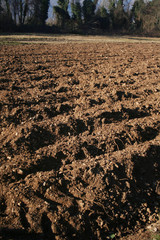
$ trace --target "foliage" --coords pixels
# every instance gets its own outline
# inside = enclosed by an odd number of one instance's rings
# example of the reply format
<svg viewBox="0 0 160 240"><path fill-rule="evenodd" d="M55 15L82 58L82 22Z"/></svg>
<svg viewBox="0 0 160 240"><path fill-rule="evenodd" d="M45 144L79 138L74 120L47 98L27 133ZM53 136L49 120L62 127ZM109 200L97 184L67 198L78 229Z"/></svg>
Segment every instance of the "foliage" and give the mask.
<svg viewBox="0 0 160 240"><path fill-rule="evenodd" d="M72 2L71 5L71 9L73 16L72 14L72 19L73 19L80 23L82 19L82 8L80 2Z"/></svg>
<svg viewBox="0 0 160 240"><path fill-rule="evenodd" d="M44 25L46 20L48 16L48 14L49 0L0 0L0 11L1 15L0 19L0 23L5 22L6 24L6 29L8 29L7 24L8 22L12 22L13 23L16 25L23 25L28 23L31 24L40 25ZM3 20L2 18L3 15Z"/></svg>
<svg viewBox="0 0 160 240"><path fill-rule="evenodd" d="M33 24L44 25L45 23L46 18L47 20L48 14L49 0L31 0L30 3L30 8L31 16L29 22Z"/></svg>
<svg viewBox="0 0 160 240"><path fill-rule="evenodd" d="M143 33L150 34L160 31L160 7L159 0L153 0L148 2L144 2L144 0L136 0L132 8L131 14L132 18L132 21L134 26L134 30L139 30Z"/></svg>
<svg viewBox="0 0 160 240"><path fill-rule="evenodd" d="M143 31L146 33L159 32L160 30L160 5L159 0L153 0L153 1L148 3L145 9L142 20L143 24Z"/></svg>
<svg viewBox="0 0 160 240"><path fill-rule="evenodd" d="M84 0L83 3L82 10L85 23L86 22L87 22L93 18L95 14L96 5L95 4L92 0Z"/></svg>
<svg viewBox="0 0 160 240"><path fill-rule="evenodd" d="M152 234L152 240L160 240L160 234Z"/></svg>
<svg viewBox="0 0 160 240"><path fill-rule="evenodd" d="M144 14L145 8L145 4L144 0L136 0L133 5L131 12L132 20L135 26L135 29L140 29L142 28L142 24L143 20L142 21Z"/></svg>
<svg viewBox="0 0 160 240"><path fill-rule="evenodd" d="M66 21L70 19L70 17L68 12L68 8L69 0L58 0L58 6L54 6L53 11L54 15L55 13L57 25L61 27L62 28L66 27L65 26Z"/></svg>
<svg viewBox="0 0 160 240"><path fill-rule="evenodd" d="M128 12L125 12L124 8L124 4L123 0L110 0L109 8L111 23L111 27L113 30L117 30L126 29L128 27L129 17L127 13Z"/></svg>
<svg viewBox="0 0 160 240"><path fill-rule="evenodd" d="M54 25L57 25L57 28L70 32L74 31L79 33L97 31L106 31L119 33L123 32L128 33L138 33L150 35L160 35L160 7L159 0L135 0L132 6L130 0L106 0L102 1L94 0L84 0L83 3L79 0L58 0L57 5L53 7L54 19ZM27 29L24 25L33 28L30 26L36 26L45 29L45 23L48 16L49 0L0 0L0 31L7 31L14 30L15 26L19 26L19 29L23 29L21 26ZM67 10L70 9L70 14Z"/></svg>
<svg viewBox="0 0 160 240"><path fill-rule="evenodd" d="M109 13L108 13L106 8L103 6L99 8L96 14L100 23L100 28L103 29L109 30L110 22L110 18Z"/></svg>
<svg viewBox="0 0 160 240"><path fill-rule="evenodd" d="M58 0L58 6L66 12L67 12L68 8L69 0Z"/></svg>

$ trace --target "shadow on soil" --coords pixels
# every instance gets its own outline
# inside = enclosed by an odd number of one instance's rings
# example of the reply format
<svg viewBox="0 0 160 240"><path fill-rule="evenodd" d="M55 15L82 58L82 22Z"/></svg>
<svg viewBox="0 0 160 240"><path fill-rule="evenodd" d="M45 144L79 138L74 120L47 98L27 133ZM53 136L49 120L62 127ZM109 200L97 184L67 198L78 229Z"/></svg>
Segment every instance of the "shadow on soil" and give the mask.
<svg viewBox="0 0 160 240"><path fill-rule="evenodd" d="M4 229L0 229L0 240L23 240L21 239L26 240L42 240L46 239L44 235L43 234L27 233L27 231L26 230L18 229L14 229L2 228ZM54 240L54 238L52 239Z"/></svg>

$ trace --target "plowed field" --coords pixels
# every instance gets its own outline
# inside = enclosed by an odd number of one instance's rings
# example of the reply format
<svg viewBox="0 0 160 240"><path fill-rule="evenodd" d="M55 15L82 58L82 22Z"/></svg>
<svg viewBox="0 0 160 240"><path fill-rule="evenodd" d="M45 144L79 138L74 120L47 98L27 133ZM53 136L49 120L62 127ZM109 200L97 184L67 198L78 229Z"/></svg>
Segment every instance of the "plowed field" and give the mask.
<svg viewBox="0 0 160 240"><path fill-rule="evenodd" d="M51 239L55 240L90 239L133 239L132 234L157 220L160 206L160 43L98 43L75 43L12 45L2 45L0 51L0 189L0 211L1 239Z"/></svg>

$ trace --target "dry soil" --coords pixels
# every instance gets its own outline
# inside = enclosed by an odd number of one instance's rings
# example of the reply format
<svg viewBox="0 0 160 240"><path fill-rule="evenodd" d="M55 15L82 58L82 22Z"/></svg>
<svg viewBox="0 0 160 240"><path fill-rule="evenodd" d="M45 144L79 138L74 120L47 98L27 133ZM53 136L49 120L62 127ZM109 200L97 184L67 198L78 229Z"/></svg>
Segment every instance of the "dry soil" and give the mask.
<svg viewBox="0 0 160 240"><path fill-rule="evenodd" d="M140 230L157 220L160 206L160 51L160 43L113 43L75 43L12 45L0 45L0 142L0 222L1 228L0 239L38 239L73 240L84 239L88 240L119 239L148 239L152 236L150 232L144 233ZM131 236L139 230L141 231L139 235ZM158 228L154 231L158 232Z"/></svg>

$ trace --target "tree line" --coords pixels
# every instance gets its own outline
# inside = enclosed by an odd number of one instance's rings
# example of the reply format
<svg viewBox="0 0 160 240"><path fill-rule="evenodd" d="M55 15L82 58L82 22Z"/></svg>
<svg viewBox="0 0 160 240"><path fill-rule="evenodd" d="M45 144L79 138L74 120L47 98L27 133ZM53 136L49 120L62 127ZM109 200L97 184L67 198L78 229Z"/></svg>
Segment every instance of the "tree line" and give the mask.
<svg viewBox="0 0 160 240"><path fill-rule="evenodd" d="M60 32L85 33L130 33L154 35L160 35L160 0L134 0L134 2L130 0L103 0L100 5L98 0L83 0L83 2L79 0L58 0L56 5L53 8L54 24L50 29L58 30ZM42 30L46 27L46 20L48 17L49 0L0 0L0 31L10 30L14 26L23 28L29 26L28 30L30 30L31 26L35 26L35 31L40 25Z"/></svg>
<svg viewBox="0 0 160 240"><path fill-rule="evenodd" d="M13 29L16 29L16 27L20 27L22 30L22 27L29 26L30 28L33 26L45 26L45 22L48 17L49 0L0 0L0 30L3 31L9 31Z"/></svg>

